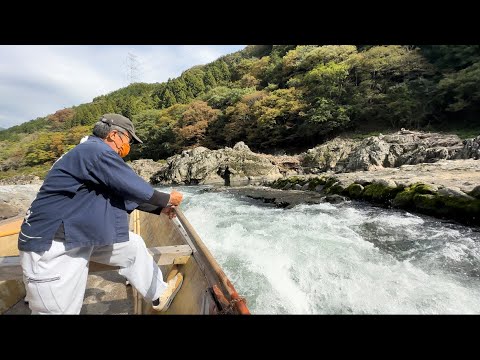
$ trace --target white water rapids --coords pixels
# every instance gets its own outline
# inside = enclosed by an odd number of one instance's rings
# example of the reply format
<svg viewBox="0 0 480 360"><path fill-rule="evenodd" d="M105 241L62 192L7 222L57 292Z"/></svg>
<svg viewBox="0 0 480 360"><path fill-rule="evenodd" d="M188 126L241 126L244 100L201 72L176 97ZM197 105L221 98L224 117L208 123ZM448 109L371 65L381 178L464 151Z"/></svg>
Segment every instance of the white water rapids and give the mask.
<svg viewBox="0 0 480 360"><path fill-rule="evenodd" d="M378 208L353 202L336 205L325 203L314 205L299 205L291 209L281 209L266 205L261 202L222 192L204 192L202 187L175 187L186 196L181 208L241 295L246 296L248 308L254 314L454 314L480 313L480 234L479 230L424 216L418 216L402 211ZM158 188L169 193L171 188Z"/></svg>

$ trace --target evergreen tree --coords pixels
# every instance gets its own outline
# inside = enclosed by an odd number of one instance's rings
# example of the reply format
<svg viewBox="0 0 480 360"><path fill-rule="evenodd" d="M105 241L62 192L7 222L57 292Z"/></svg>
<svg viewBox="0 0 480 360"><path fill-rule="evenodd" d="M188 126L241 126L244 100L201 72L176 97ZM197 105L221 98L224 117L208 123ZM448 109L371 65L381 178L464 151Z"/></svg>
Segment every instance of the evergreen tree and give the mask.
<svg viewBox="0 0 480 360"><path fill-rule="evenodd" d="M176 99L172 92L168 89L166 89L163 95L162 103L164 108L167 108L177 103Z"/></svg>

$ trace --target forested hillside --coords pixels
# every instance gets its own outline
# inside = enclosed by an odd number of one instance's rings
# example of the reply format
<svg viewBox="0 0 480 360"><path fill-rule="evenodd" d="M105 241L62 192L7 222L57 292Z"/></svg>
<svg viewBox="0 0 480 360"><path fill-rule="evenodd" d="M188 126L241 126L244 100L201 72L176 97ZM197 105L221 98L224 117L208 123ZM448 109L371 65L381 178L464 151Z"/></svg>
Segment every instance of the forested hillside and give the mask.
<svg viewBox="0 0 480 360"><path fill-rule="evenodd" d="M305 150L343 132L367 132L394 130L401 128L454 131L465 136L476 136L480 131L480 45L397 46L267 45L255 45L238 52L224 56L211 63L186 70L179 77L163 83L135 83L111 93L94 98L92 102L64 109L0 132L0 179L20 173L35 173L42 176L56 158L79 142L81 137L90 133L92 126L103 113L112 112L120 113L132 119L144 144L133 148L127 160L141 158L162 159L199 144L214 149L243 141L253 150L265 152Z"/></svg>

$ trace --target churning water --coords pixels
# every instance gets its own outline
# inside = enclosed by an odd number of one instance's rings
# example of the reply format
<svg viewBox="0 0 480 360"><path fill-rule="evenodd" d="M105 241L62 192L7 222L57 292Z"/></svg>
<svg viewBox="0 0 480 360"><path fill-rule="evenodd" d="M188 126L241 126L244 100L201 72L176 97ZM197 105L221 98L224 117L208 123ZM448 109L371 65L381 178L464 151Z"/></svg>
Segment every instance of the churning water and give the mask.
<svg viewBox="0 0 480 360"><path fill-rule="evenodd" d="M336 205L325 203L314 205L299 205L291 209L281 209L265 205L260 202L223 192L204 192L202 187L179 187L186 197L181 207L185 214L233 283L239 294L246 297L248 307L253 314L454 314L480 313L480 231L425 216L413 215L404 211L389 210L352 202ZM171 188L159 188L169 192Z"/></svg>

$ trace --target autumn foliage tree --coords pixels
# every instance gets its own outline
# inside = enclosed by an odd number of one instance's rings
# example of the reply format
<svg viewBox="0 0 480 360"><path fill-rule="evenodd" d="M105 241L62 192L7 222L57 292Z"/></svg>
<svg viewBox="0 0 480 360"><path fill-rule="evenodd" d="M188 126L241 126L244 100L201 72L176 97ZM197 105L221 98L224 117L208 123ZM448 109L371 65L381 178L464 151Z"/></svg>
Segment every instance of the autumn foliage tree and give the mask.
<svg viewBox="0 0 480 360"><path fill-rule="evenodd" d="M64 125L69 123L74 117L75 116L75 112L74 110L70 108L66 108L66 109L59 110L55 112L55 113L48 116L48 120L50 120L54 126L54 127L59 128L64 127Z"/></svg>
<svg viewBox="0 0 480 360"><path fill-rule="evenodd" d="M180 118L175 127L175 131L177 134L177 148L187 148L202 144L205 138L206 131L209 124L215 121L221 113L219 110L211 108L205 101L194 101L188 105L187 109L183 113Z"/></svg>

